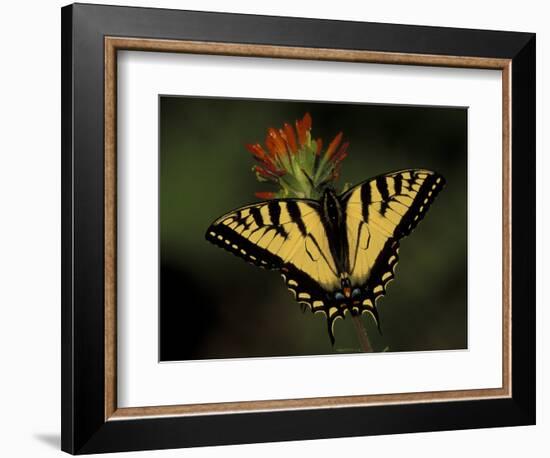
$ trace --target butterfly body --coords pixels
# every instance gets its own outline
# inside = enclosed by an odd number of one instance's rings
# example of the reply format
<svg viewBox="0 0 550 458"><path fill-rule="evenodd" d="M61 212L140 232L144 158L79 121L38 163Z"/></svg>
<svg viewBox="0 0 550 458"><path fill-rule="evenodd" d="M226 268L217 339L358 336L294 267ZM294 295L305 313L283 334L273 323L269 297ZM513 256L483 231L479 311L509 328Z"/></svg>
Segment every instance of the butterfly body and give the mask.
<svg viewBox="0 0 550 458"><path fill-rule="evenodd" d="M343 274L349 270L349 264L347 254L347 235L345 229L345 209L337 195L331 188L326 188L320 201L320 206L319 210L322 222L328 237L333 241L330 245L332 255L339 272Z"/></svg>
<svg viewBox="0 0 550 458"><path fill-rule="evenodd" d="M414 229L444 184L444 178L431 170L411 169L391 173L370 179L339 195L332 188L326 188L320 200L304 199L275 199L239 208L217 219L207 230L206 239L260 267L280 271L287 286L299 303L304 304L313 311L326 314L329 337L334 344L334 323L337 318L344 318L346 311L353 315L370 313L379 323L375 300L386 293L386 286L394 277L394 271L398 260L399 240Z"/></svg>

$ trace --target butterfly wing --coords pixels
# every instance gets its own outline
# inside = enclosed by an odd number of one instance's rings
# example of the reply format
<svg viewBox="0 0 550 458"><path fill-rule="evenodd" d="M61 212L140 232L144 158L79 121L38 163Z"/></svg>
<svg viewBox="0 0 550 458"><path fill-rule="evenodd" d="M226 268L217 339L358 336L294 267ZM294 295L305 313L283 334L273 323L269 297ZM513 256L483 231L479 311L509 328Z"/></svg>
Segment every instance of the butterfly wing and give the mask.
<svg viewBox="0 0 550 458"><path fill-rule="evenodd" d="M433 201L445 184L444 178L435 172L422 169L409 169L382 175L366 181L352 188L340 197L346 212L346 229L348 238L350 279L353 285L360 285L360 296L353 302L353 310L361 313L368 312L373 314L378 323L378 318L375 305L377 298L385 294L387 284L394 279L395 268L398 262L399 240L410 234L423 217Z"/></svg>
<svg viewBox="0 0 550 458"><path fill-rule="evenodd" d="M275 199L270 201L254 204L237 209L219 218L207 229L206 236L207 240L260 267L280 270L287 286L294 294L297 301L308 306L313 312L322 311L329 317L334 314L327 299L327 293L339 288L340 284L336 264L332 256L328 239L321 220L318 201L302 199Z"/></svg>

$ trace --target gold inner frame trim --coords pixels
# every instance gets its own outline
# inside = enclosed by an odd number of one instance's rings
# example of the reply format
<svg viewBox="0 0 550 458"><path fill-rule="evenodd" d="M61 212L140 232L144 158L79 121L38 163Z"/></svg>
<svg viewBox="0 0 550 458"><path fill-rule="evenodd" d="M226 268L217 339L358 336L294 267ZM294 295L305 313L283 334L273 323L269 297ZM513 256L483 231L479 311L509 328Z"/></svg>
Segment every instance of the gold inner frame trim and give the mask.
<svg viewBox="0 0 550 458"><path fill-rule="evenodd" d="M396 53L352 50L188 41L113 37L105 37L104 126L105 181L104 198L105 226L104 232L105 250L105 383L104 408L106 421L134 419L148 417L240 413L264 411L353 407L389 404L418 403L502 398L511 397L512 390L511 379L511 186L511 60L505 59ZM117 50L124 50L252 57L408 65L436 66L501 70L502 74L502 124L503 244L502 249L503 261L502 272L503 278L502 301L503 320L502 337L502 387L498 388L369 395L364 395L236 402L119 408L117 404L117 369L116 257L117 235L116 215L117 197L116 137L117 89Z"/></svg>

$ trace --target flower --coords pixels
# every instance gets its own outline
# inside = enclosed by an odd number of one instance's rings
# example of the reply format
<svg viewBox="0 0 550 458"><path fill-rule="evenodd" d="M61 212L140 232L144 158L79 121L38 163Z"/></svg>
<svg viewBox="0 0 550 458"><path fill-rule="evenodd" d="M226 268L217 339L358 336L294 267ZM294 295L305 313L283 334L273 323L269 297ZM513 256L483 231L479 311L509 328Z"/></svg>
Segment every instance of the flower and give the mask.
<svg viewBox="0 0 550 458"><path fill-rule="evenodd" d="M257 192L256 196L261 199L267 199L289 197L311 198L315 199L321 196L325 188L334 186L334 182L339 178L342 162L347 156L348 142L342 143L343 132L337 134L323 154L323 140L319 138L314 140L311 135L312 121L310 114L306 113L302 119L296 120L295 127L285 122L281 129L269 128L264 142L265 148L258 143L245 145L247 149L258 163L252 168L259 182L267 182L279 188L274 191Z"/></svg>

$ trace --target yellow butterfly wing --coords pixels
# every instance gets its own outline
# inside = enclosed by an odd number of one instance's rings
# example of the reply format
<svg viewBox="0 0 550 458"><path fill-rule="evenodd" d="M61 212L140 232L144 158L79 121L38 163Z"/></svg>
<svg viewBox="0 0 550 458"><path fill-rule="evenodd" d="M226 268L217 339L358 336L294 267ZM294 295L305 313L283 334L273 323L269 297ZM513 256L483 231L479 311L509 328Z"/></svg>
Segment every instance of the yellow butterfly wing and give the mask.
<svg viewBox="0 0 550 458"><path fill-rule="evenodd" d="M249 205L235 210L217 219L208 229L206 233L207 240L260 267L280 270L287 285L300 303L306 304L314 311L323 311L328 314L325 298L327 291L332 291L340 286L336 264L331 254L330 244L321 221L318 202L304 199L275 199L270 201Z"/></svg>
<svg viewBox="0 0 550 458"><path fill-rule="evenodd" d="M422 169L407 169L379 176L366 181L352 188L341 196L346 212L346 229L349 251L349 273L352 284L361 286L360 301L354 305L359 313L371 312L378 321L375 304L377 298L385 294L387 284L394 279L395 270L398 260L399 240L410 234L423 217L433 201L445 184L444 178L435 172Z"/></svg>

